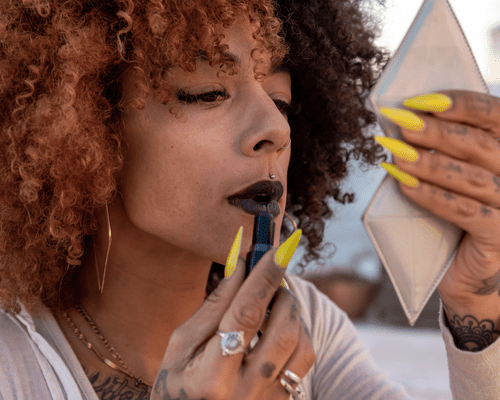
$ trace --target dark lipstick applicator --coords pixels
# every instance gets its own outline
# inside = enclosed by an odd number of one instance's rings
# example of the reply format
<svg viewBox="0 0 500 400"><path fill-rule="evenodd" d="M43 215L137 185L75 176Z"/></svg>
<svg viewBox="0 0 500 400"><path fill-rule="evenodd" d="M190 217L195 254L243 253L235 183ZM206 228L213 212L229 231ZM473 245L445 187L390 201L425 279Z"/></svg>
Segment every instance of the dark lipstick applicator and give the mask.
<svg viewBox="0 0 500 400"><path fill-rule="evenodd" d="M250 272L266 252L271 249L274 242L275 223L273 215L268 211L259 211L254 220L253 238L252 245L249 252L247 253L246 266L246 272L245 277L247 277Z"/></svg>

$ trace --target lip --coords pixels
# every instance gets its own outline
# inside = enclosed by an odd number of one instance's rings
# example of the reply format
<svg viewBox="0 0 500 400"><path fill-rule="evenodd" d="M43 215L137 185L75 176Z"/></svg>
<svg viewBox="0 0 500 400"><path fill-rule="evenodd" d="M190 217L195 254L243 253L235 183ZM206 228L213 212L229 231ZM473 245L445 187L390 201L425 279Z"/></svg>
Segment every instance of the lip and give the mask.
<svg viewBox="0 0 500 400"><path fill-rule="evenodd" d="M268 211L276 218L280 213L280 208L277 201L283 196L284 190L283 186L280 181L273 182L264 180L251 185L239 192L228 197L228 202L232 205L241 209L247 213L253 215L257 215L259 211ZM269 197L269 201L265 203L254 200L255 197L262 194L264 194Z"/></svg>

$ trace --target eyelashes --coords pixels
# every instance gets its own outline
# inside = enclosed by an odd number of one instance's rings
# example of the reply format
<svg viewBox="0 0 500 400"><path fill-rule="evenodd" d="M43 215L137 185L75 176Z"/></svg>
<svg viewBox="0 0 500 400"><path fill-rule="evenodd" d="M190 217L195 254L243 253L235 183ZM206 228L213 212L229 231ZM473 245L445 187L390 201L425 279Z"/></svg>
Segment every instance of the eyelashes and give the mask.
<svg viewBox="0 0 500 400"><path fill-rule="evenodd" d="M188 93L181 89L177 92L176 97L179 102L187 105L198 104L209 106L230 98L230 95L224 90L214 90L196 94ZM289 103L282 100L273 100L280 113L288 115L295 115L299 113L301 109L300 103L296 103L293 101Z"/></svg>
<svg viewBox="0 0 500 400"><path fill-rule="evenodd" d="M299 114L301 109L301 104L299 103L295 103L293 100L289 103L286 102L281 100L274 100L275 105L282 114L286 114L287 116Z"/></svg>
<svg viewBox="0 0 500 400"><path fill-rule="evenodd" d="M178 91L176 96L178 101L185 104L208 103L214 103L229 98L229 94L223 90L215 90L197 94L191 94L181 90Z"/></svg>

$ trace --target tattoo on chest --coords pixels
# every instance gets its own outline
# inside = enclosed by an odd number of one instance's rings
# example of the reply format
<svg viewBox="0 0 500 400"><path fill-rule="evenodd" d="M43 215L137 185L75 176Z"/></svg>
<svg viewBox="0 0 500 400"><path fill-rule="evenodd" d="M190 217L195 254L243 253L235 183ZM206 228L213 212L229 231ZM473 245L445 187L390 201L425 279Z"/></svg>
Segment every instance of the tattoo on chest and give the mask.
<svg viewBox="0 0 500 400"><path fill-rule="evenodd" d="M150 396L150 388L144 385L137 387L131 379L125 377L123 378L117 376L111 377L104 377L98 372L89 373L87 369L83 366L84 371L87 376L99 399L106 400L148 400Z"/></svg>

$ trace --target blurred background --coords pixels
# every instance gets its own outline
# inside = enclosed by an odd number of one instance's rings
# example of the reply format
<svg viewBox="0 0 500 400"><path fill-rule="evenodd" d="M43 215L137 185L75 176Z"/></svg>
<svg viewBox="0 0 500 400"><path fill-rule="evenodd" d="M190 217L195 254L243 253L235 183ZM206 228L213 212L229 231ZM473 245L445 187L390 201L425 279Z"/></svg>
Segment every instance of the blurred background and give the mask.
<svg viewBox="0 0 500 400"><path fill-rule="evenodd" d="M438 324L439 298L435 292L423 311L414 327L410 326L390 281L361 223L361 216L386 173L380 166L362 171L355 162L350 165L350 175L343 185L344 190L354 192L356 196L354 203L346 205L331 203L335 215L325 228L324 241L333 245L326 249L324 255L335 251L322 266L309 265L303 277L313 282L353 319L361 338L368 346L379 367L394 381L403 385L410 396L415 399L451 399L448 381L448 374L446 354ZM492 94L500 97L500 0L475 0L472 5L470 0L449 0L470 45L482 74ZM378 20L383 33L376 43L394 54L422 5L423 0L386 0L384 6L375 0L366 0L366 9ZM298 272L297 265L304 252L300 247L289 267L290 273Z"/></svg>

